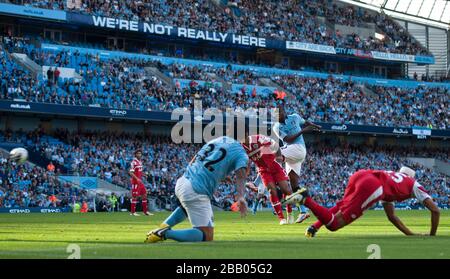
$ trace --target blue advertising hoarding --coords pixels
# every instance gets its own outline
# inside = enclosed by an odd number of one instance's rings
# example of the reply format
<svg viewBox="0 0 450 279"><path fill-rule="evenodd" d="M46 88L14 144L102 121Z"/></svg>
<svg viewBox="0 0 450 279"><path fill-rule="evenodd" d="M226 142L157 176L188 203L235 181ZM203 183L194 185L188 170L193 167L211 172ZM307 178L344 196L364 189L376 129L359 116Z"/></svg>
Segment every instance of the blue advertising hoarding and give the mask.
<svg viewBox="0 0 450 279"><path fill-rule="evenodd" d="M71 208L69 207L28 207L30 208L25 207L26 208L22 207L18 208L0 208L0 213L20 214L39 213L64 213L71 212Z"/></svg>
<svg viewBox="0 0 450 279"><path fill-rule="evenodd" d="M10 101L0 101L0 111L20 112L59 115L64 115L82 117L90 117L112 119L155 121L170 123L178 122L179 119L172 119L172 114L169 112L151 111L126 110L95 107L62 105L39 103L18 102ZM423 138L429 136L429 137L446 138L450 138L450 130L441 130L413 127L388 127L364 125L359 125L335 123L326 123L318 122L323 128L324 132L345 133L356 133L375 134L397 136L407 136ZM204 125L210 121L203 120ZM193 120L193 113L191 115Z"/></svg>

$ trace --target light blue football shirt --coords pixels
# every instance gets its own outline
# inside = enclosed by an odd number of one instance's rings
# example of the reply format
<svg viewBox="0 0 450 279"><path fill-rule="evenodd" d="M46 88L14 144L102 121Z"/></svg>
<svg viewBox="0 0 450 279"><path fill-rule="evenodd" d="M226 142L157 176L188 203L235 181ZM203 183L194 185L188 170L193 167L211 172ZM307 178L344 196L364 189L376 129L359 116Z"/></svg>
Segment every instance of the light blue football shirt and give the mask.
<svg viewBox="0 0 450 279"><path fill-rule="evenodd" d="M294 135L302 130L302 126L306 122L300 115L296 114L291 114L286 117L285 122L286 123L282 123L278 122L274 125L273 130L278 137L282 140L283 140L283 143L288 145L290 144L285 142L284 141L284 137ZM298 144L302 145L306 148L305 142L303 136L304 135L301 135L295 139L294 142L290 143L291 144Z"/></svg>
<svg viewBox="0 0 450 279"><path fill-rule="evenodd" d="M184 174L185 177L190 181L195 192L207 195L211 198L219 182L221 181L234 171L247 166L249 159L242 145L237 141L229 137L220 137L205 144L197 154L193 163L188 166Z"/></svg>

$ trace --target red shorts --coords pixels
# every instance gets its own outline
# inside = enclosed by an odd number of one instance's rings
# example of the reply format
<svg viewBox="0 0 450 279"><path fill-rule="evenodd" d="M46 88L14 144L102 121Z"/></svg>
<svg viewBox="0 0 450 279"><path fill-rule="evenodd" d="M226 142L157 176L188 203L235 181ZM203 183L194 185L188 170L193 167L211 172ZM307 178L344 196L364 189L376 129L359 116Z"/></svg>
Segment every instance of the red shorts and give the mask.
<svg viewBox="0 0 450 279"><path fill-rule="evenodd" d="M264 168L260 168L258 171L264 185L266 186L270 183L277 183L282 181L286 181L288 180L288 176L287 176L285 171L282 167L278 162L274 161L271 165L270 167Z"/></svg>
<svg viewBox="0 0 450 279"><path fill-rule="evenodd" d="M147 193L146 189L144 185L145 184L140 183L136 184L132 184L132 197L137 197L148 194Z"/></svg>
<svg viewBox="0 0 450 279"><path fill-rule="evenodd" d="M349 224L358 218L362 216L364 211L369 208L382 199L383 195L383 187L381 181L371 173L366 171L358 171L351 176L345 191L343 199L337 202L337 206L341 212L346 223Z"/></svg>

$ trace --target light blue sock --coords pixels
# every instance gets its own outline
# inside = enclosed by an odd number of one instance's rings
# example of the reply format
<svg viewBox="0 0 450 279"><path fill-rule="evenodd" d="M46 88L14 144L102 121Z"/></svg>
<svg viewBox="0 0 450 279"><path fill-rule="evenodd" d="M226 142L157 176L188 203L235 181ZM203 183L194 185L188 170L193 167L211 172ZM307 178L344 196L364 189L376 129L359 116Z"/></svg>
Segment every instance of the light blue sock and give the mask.
<svg viewBox="0 0 450 279"><path fill-rule="evenodd" d="M256 214L259 203L259 200L257 199L256 198L253 204L253 209L252 207L253 214Z"/></svg>
<svg viewBox="0 0 450 279"><path fill-rule="evenodd" d="M307 212L307 208L303 205L300 205L299 209L302 214L306 213Z"/></svg>
<svg viewBox="0 0 450 279"><path fill-rule="evenodd" d="M180 242L199 242L203 241L204 235L202 231L198 229L194 228L190 229L178 230L168 230L165 234L166 239L171 239Z"/></svg>
<svg viewBox="0 0 450 279"><path fill-rule="evenodd" d="M187 217L184 211L181 207L177 207L167 219L163 222L171 227L172 227L180 223L186 219Z"/></svg>

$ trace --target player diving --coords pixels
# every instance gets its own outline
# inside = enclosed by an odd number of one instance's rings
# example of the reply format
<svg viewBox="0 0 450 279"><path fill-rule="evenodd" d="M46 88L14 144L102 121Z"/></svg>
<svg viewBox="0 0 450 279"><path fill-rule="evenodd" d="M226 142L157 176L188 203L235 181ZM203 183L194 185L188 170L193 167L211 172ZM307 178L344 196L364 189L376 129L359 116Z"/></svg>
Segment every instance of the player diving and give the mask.
<svg viewBox="0 0 450 279"><path fill-rule="evenodd" d="M368 209L380 201L389 220L393 225L406 235L419 235L414 233L395 215L394 202L400 202L411 198L415 198L425 206L431 213L431 229L428 235L432 236L436 235L440 217L440 210L431 197L420 183L415 180L415 171L408 167L402 167L399 172L380 170L360 170L356 172L350 177L346 188L342 200L338 201L335 206L329 209L319 205L311 198L306 188L301 189L286 198L282 204L290 204L299 203L303 204L310 209L317 218L319 220L308 228L305 234L308 237L314 237L321 226L324 224L327 229L331 231L336 231L350 224L357 219L362 216L364 211Z"/></svg>

